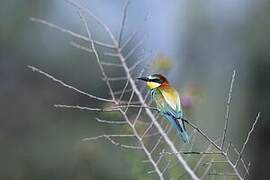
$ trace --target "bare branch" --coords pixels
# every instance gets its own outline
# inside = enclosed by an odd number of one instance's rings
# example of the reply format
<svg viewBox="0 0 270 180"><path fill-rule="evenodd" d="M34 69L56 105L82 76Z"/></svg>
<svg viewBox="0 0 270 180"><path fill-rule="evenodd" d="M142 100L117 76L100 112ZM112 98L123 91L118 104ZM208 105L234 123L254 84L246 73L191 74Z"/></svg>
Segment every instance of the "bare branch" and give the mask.
<svg viewBox="0 0 270 180"><path fill-rule="evenodd" d="M92 50L96 57L96 59L98 63L99 67L104 79L106 80L106 84L109 90L113 101L115 101L115 96L114 96L112 88L110 84L107 76L102 65L101 66L99 55L96 49L92 36L91 32L88 26L88 24L85 18L85 17L81 11L83 10L79 8L79 14L81 18L86 29L87 34L89 39L90 39L90 46Z"/></svg>
<svg viewBox="0 0 270 180"><path fill-rule="evenodd" d="M247 174L249 174L249 170L248 167L244 161L242 157L241 160L241 161L245 170ZM232 147L237 156L241 155L240 154L239 152L233 144L231 144Z"/></svg>
<svg viewBox="0 0 270 180"><path fill-rule="evenodd" d="M230 106L232 95L233 88L236 72L236 70L234 70L232 76L230 87L228 98L226 106L225 122L224 129L222 139L221 145L221 149L222 151L224 147L225 137L226 139L226 134L228 127L229 116Z"/></svg>
<svg viewBox="0 0 270 180"><path fill-rule="evenodd" d="M112 32L108 26L99 18L93 14L90 10L82 6L76 2L72 0L64 0L68 3L74 7L78 9L82 12L85 12L94 19L95 19L96 22L100 24L109 35L112 40L114 45L113 47L117 47L118 43ZM89 39L91 39L90 37Z"/></svg>
<svg viewBox="0 0 270 180"><path fill-rule="evenodd" d="M250 138L250 136L254 130L255 126L257 123L260 117L260 111L257 115L255 120L250 131L249 132L244 143L237 159L234 166L237 167L238 164L240 159L241 159L244 152L246 146Z"/></svg>
<svg viewBox="0 0 270 180"><path fill-rule="evenodd" d="M139 135L137 131L130 121L126 114L123 110L120 109L120 111L123 116L126 120L131 128L133 130L134 134L139 141L139 142L147 157L153 166L155 171L158 175L161 180L165 180L164 179L163 175L155 161L153 159L151 154L145 146L145 144L141 140Z"/></svg>
<svg viewBox="0 0 270 180"><path fill-rule="evenodd" d="M143 58L139 60L135 63L135 64L130 67L129 70L130 72L134 70L138 65L144 62L145 62L145 60L147 59Z"/></svg>
<svg viewBox="0 0 270 180"><path fill-rule="evenodd" d="M221 151L221 148L212 140L201 130L195 125L190 122L187 120L182 118L182 120L192 127L193 128L195 129L206 139L217 149Z"/></svg>
<svg viewBox="0 0 270 180"><path fill-rule="evenodd" d="M120 49L121 52L134 37L135 37L138 32L139 31L135 31L130 37L129 35L129 38L125 41Z"/></svg>
<svg viewBox="0 0 270 180"><path fill-rule="evenodd" d="M124 76L122 77L111 77L106 79L102 79L104 80L107 81L105 80L112 81L123 81L128 79Z"/></svg>
<svg viewBox="0 0 270 180"><path fill-rule="evenodd" d="M55 104L54 107L59 108L74 109L84 110L93 111L102 112L106 112L119 111L119 109L117 108L110 109L96 108L85 107L76 105L75 106L69 105Z"/></svg>
<svg viewBox="0 0 270 180"><path fill-rule="evenodd" d="M169 159L165 167L162 172L163 175L168 169L169 168L172 161L173 160Z"/></svg>
<svg viewBox="0 0 270 180"><path fill-rule="evenodd" d="M93 53L93 50L86 47L82 46L75 42L71 41L70 44L72 46L78 49L85 51L89 53Z"/></svg>
<svg viewBox="0 0 270 180"><path fill-rule="evenodd" d="M107 66L121 67L122 69L122 65L120 64L107 62L101 62L102 65Z"/></svg>
<svg viewBox="0 0 270 180"><path fill-rule="evenodd" d="M126 20L127 16L127 12L128 6L130 2L130 0L127 0L124 6L123 12L123 16L122 18L120 31L118 43L118 48L122 47L121 46L121 43L124 30Z"/></svg>
<svg viewBox="0 0 270 180"><path fill-rule="evenodd" d="M119 104L122 99L129 84L129 81L127 80L123 89L121 93L119 98L118 102ZM115 95L115 92L114 93Z"/></svg>
<svg viewBox="0 0 270 180"><path fill-rule="evenodd" d="M32 71L37 72L40 74L41 74L50 79L60 84L65 87L73 90L81 94L88 96L90 98L96 99L101 101L108 102L115 102L112 100L103 98L87 93L76 88L70 85L69 85L62 81L58 79L57 79L51 75L33 66L28 65L27 67L31 69Z"/></svg>
<svg viewBox="0 0 270 180"><path fill-rule="evenodd" d="M73 37L83 40L87 41L91 41L92 40L84 36L74 32L70 30L68 30L55 24L54 24L42 19L31 17L30 19L31 21L46 25L52 28L60 31L67 34L71 35ZM94 41L95 44L106 48L110 48L114 49L117 47L108 44L97 41Z"/></svg>
<svg viewBox="0 0 270 180"><path fill-rule="evenodd" d="M208 165L204 172L200 178L201 179L203 180L204 179L211 168L212 167L212 163L211 162L213 162L215 158L216 157L212 157L210 161L210 164L208 164ZM209 175L209 174L208 173L208 175Z"/></svg>
<svg viewBox="0 0 270 180"><path fill-rule="evenodd" d="M130 135L102 135L94 137L88 138L84 138L83 141L88 141L97 140L101 138L105 138L106 139L114 145L120 147L128 149L138 150L142 150L142 147L138 146L134 146L122 144L112 139L112 137L134 137L134 135L132 134Z"/></svg>
<svg viewBox="0 0 270 180"><path fill-rule="evenodd" d="M247 168L246 172L243 177L243 179L247 179L245 178L249 175L249 171L251 164L251 162L249 162Z"/></svg>
<svg viewBox="0 0 270 180"><path fill-rule="evenodd" d="M121 95L123 92L126 93L132 92L134 90L131 88L129 89L124 90L126 91L121 90L119 91L114 91L114 94L117 95Z"/></svg>
<svg viewBox="0 0 270 180"><path fill-rule="evenodd" d="M118 57L118 54L109 52L104 52L103 54L107 56L114 57Z"/></svg>
<svg viewBox="0 0 270 180"><path fill-rule="evenodd" d="M204 154L208 155L206 154L211 155L215 155L220 154L218 155L223 155L222 152L211 152L213 151L207 152L205 152L201 151L203 152L195 151L180 151L176 153L179 154L196 154L199 155ZM169 152L162 152L165 154L171 155L175 155L175 153Z"/></svg>
<svg viewBox="0 0 270 180"><path fill-rule="evenodd" d="M213 172L209 172L208 175L214 176L212 175L217 176L238 176L234 173L223 173Z"/></svg>
<svg viewBox="0 0 270 180"><path fill-rule="evenodd" d="M125 121L114 121L104 120L97 118L96 117L97 122L106 123L111 125L112 124L120 125L121 123L121 125L124 124L124 125L128 123Z"/></svg>
<svg viewBox="0 0 270 180"><path fill-rule="evenodd" d="M140 41L139 42L134 48L130 50L128 54L124 57L125 61L129 59L138 48L143 45L144 39Z"/></svg>

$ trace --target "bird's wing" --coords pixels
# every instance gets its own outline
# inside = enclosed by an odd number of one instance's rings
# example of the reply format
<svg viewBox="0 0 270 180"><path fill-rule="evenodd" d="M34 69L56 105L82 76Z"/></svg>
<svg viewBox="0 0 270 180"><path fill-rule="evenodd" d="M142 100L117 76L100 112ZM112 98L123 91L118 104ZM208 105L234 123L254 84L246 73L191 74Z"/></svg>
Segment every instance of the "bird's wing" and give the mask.
<svg viewBox="0 0 270 180"><path fill-rule="evenodd" d="M180 98L177 91L174 88L170 87L161 87L159 88L160 96L162 97L157 98L160 102L156 104L162 104L162 108L161 109L165 112L169 113L175 117L178 118L182 116L181 106L180 102ZM164 102L161 102L162 101Z"/></svg>
<svg viewBox="0 0 270 180"><path fill-rule="evenodd" d="M173 110L177 111L181 111L181 107L180 98L178 93L175 88L168 86L164 86L166 87L160 87L160 90L165 100Z"/></svg>

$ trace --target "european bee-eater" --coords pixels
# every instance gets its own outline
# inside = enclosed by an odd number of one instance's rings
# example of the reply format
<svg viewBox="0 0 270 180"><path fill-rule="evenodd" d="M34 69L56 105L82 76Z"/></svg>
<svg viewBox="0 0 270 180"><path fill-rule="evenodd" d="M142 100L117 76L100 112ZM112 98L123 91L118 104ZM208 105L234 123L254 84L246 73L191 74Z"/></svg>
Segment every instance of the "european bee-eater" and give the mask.
<svg viewBox="0 0 270 180"><path fill-rule="evenodd" d="M177 133L182 139L185 143L189 143L189 137L186 131L183 120L182 121L183 113L181 107L180 98L178 93L175 88L169 85L169 83L167 79L163 76L159 74L155 74L147 77L142 77L136 78L140 80L146 81L148 88L150 89L152 98L156 104L157 108L162 115L168 120L177 131Z"/></svg>

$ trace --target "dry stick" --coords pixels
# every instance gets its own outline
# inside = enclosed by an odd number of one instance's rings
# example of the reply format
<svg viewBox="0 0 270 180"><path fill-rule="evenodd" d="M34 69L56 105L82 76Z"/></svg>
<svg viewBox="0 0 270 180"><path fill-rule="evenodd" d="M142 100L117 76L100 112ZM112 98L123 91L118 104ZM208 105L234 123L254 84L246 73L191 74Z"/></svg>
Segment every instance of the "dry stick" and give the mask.
<svg viewBox="0 0 270 180"><path fill-rule="evenodd" d="M118 102L119 104L122 99L129 84L129 82L127 79L124 87L122 91L118 100ZM115 95L115 92L114 93Z"/></svg>
<svg viewBox="0 0 270 180"><path fill-rule="evenodd" d="M125 25L124 27L124 25L126 21L127 15L128 6L130 2L131 1L127 0L124 6L123 13L123 15L121 23L121 27L119 37L118 44L118 48L122 47L121 46L121 43L124 30Z"/></svg>
<svg viewBox="0 0 270 180"><path fill-rule="evenodd" d="M84 46L81 45L75 42L71 41L70 44L72 46L78 49L85 51L89 53L93 53L93 50ZM102 60L100 63L105 66L110 66L122 68L122 65L117 63L106 62L102 62Z"/></svg>
<svg viewBox="0 0 270 180"><path fill-rule="evenodd" d="M128 149L138 150L142 150L142 147L137 146L127 145L117 142L111 138L114 137L133 137L136 135L132 134L130 135L102 135L94 137L89 138L85 138L81 141L88 141L97 140L101 138L104 138L110 141L113 145Z"/></svg>
<svg viewBox="0 0 270 180"><path fill-rule="evenodd" d="M54 107L59 108L74 109L85 110L90 111L105 112L119 111L119 108L110 109L96 108L85 107L77 105L67 105L59 104L55 104Z"/></svg>
<svg viewBox="0 0 270 180"><path fill-rule="evenodd" d="M248 167L243 159L241 157L241 161L247 174L249 174L249 170ZM241 155L240 154L236 148L232 143L231 145L232 147L237 156Z"/></svg>
<svg viewBox="0 0 270 180"><path fill-rule="evenodd" d="M224 147L225 137L226 139L226 134L228 127L229 116L230 106L231 101L232 97L232 94L234 82L236 73L236 70L234 70L232 76L231 80L229 93L227 102L226 107L225 122L223 134L222 139L221 145L221 149L222 151Z"/></svg>
<svg viewBox="0 0 270 180"><path fill-rule="evenodd" d="M191 142L191 146L189 147L189 151L193 151L192 150L194 147L195 143L192 143L194 140L195 142L196 134L196 130L193 130L193 132L191 136ZM186 160L186 161L190 161L189 160L191 156L191 154L189 155L187 155ZM170 168L170 169L174 168L177 164L175 162ZM176 179L179 177L173 177L171 178L169 179L171 180ZM185 148L185 146L183 146L179 149L181 150ZM162 154L163 155L165 151L164 151L160 153ZM179 178L180 176L181 176L180 174Z"/></svg>
<svg viewBox="0 0 270 180"><path fill-rule="evenodd" d="M180 154L192 154L201 155L202 154L215 155L220 154L218 155L223 155L222 152L205 152L201 151L203 152L193 151L180 151L176 153ZM163 152L166 154L170 155L174 155L175 153L167 152Z"/></svg>
<svg viewBox="0 0 270 180"><path fill-rule="evenodd" d="M136 32L132 32L134 33L129 37L128 38L123 44L121 48L120 46L120 51L122 51L128 44L136 35L138 32L139 31L134 31Z"/></svg>
<svg viewBox="0 0 270 180"><path fill-rule="evenodd" d="M79 10L79 14L82 20L86 30L88 37L90 41L90 46L93 51L94 55L95 53L96 59L97 61L101 72L104 79L105 79L106 83L107 86L109 90L113 101L115 101L115 96L113 95L113 91L108 79L108 77L105 72L103 67L100 62L101 62L99 56L99 55L96 49L92 36L92 34L88 26L88 24L82 12L80 11L82 10Z"/></svg>
<svg viewBox="0 0 270 180"><path fill-rule="evenodd" d="M172 161L173 160L169 159L166 166L165 167L162 172L163 175L169 168Z"/></svg>
<svg viewBox="0 0 270 180"><path fill-rule="evenodd" d="M160 179L160 180L164 180L164 179L163 175L158 166L152 157L151 153L148 150L145 146L143 141L141 140L140 136L135 128L129 119L126 114L123 110L120 110L121 113L127 121L132 130L133 130L134 134L139 141L140 144L145 153L148 158L149 162L153 165L155 171L158 175Z"/></svg>
<svg viewBox="0 0 270 180"><path fill-rule="evenodd" d="M212 163L211 162L214 161L215 157L212 157L210 161L210 163L207 167L204 172L200 178L202 180L204 179L211 168L212 167Z"/></svg>
<svg viewBox="0 0 270 180"><path fill-rule="evenodd" d="M103 54L107 56L114 57L118 57L116 53L108 52L104 52Z"/></svg>
<svg viewBox="0 0 270 180"><path fill-rule="evenodd" d="M111 66L118 67L122 68L122 65L120 64L107 62L101 62L102 65L107 66Z"/></svg>
<svg viewBox="0 0 270 180"><path fill-rule="evenodd" d="M107 81L105 80L112 81L124 81L128 79L124 76L122 77L112 77L105 79L101 79L103 80Z"/></svg>
<svg viewBox="0 0 270 180"><path fill-rule="evenodd" d="M135 64L130 67L129 70L130 72L134 70L138 65L144 62L145 62L146 58L141 58L143 59L138 60Z"/></svg>
<svg viewBox="0 0 270 180"><path fill-rule="evenodd" d="M148 127L144 132L142 136L141 137L142 140L148 132L153 126L153 122L151 122L151 123Z"/></svg>
<svg viewBox="0 0 270 180"><path fill-rule="evenodd" d="M102 26L109 35L112 40L114 45L112 47L116 48L117 49L118 42L117 41L109 27L104 23L103 22L102 20L95 15L88 9L82 6L76 2L72 0L64 0L72 6L78 9L82 12L86 12L89 15L94 19L95 19L96 22Z"/></svg>
<svg viewBox="0 0 270 180"><path fill-rule="evenodd" d="M124 124L124 125L128 123L125 121L115 121L105 120L97 118L96 117L97 122L111 124L109 125L114 124L118 125L122 124L120 125Z"/></svg>
<svg viewBox="0 0 270 180"><path fill-rule="evenodd" d="M255 120L250 131L249 132L246 139L244 143L237 159L234 166L237 167L238 164L240 159L241 159L246 146L250 138L250 136L254 130L255 126L257 123L260 117L260 111L257 115Z"/></svg>
<svg viewBox="0 0 270 180"><path fill-rule="evenodd" d="M73 37L83 40L88 41L92 41L92 40L84 36L74 32L70 30L68 30L55 24L54 24L42 19L31 17L30 19L31 21L46 25L61 32L71 35ZM115 49L116 47L109 44L103 43L104 42L94 41L95 44L103 47L108 48Z"/></svg>
<svg viewBox="0 0 270 180"><path fill-rule="evenodd" d="M137 115L133 123L133 126L136 126L136 124L142 112L143 108L140 108L138 113L137 114ZM149 93L147 93L144 99L144 101L145 103L148 97Z"/></svg>
<svg viewBox="0 0 270 180"><path fill-rule="evenodd" d="M41 74L50 79L60 84L65 87L73 90L81 94L88 96L90 98L96 99L102 101L106 102L110 102L113 103L114 101L112 100L99 97L85 92L78 89L70 85L69 85L62 81L58 79L57 79L51 75L33 66L28 65L27 67L31 69L32 71L37 72L40 74Z"/></svg>
<svg viewBox="0 0 270 180"><path fill-rule="evenodd" d="M152 154L157 148L160 144L163 137L161 136L163 135L161 135L153 147L150 152ZM172 127L168 125L167 125L164 130L166 132L167 131L168 135L172 129ZM168 132L167 130L168 128Z"/></svg>
<svg viewBox="0 0 270 180"><path fill-rule="evenodd" d="M201 130L195 125L190 122L187 120L182 118L182 120L192 127L193 128L197 130L200 134L212 144L216 149L221 151L221 148L212 140Z"/></svg>
<svg viewBox="0 0 270 180"><path fill-rule="evenodd" d="M85 51L91 53L93 52L93 50L86 47L82 46L75 42L71 41L70 44L72 46L78 49L84 50Z"/></svg>
<svg viewBox="0 0 270 180"><path fill-rule="evenodd" d="M197 170L200 166L206 156L206 154L203 154L199 160L194 167L194 169L192 170L196 171L197 171ZM211 144L207 147L206 151L210 151L211 149L212 147L213 149L213 144ZM215 141L216 142L218 142L219 139Z"/></svg>
<svg viewBox="0 0 270 180"><path fill-rule="evenodd" d="M220 173L216 172L214 173L215 172L210 173L212 172L208 173L208 175L221 176L238 176L234 173Z"/></svg>
<svg viewBox="0 0 270 180"><path fill-rule="evenodd" d="M251 162L249 162L247 168L247 170L243 177L243 179L247 179L245 178L249 175L249 171L251 164Z"/></svg>
<svg viewBox="0 0 270 180"><path fill-rule="evenodd" d="M101 135L93 137L87 138L83 138L82 141L88 141L97 140L101 138L108 137L133 137L136 135L132 134L109 134L111 135L103 134L105 135Z"/></svg>
<svg viewBox="0 0 270 180"><path fill-rule="evenodd" d="M118 95L122 94L123 90L118 90L120 91L114 91L114 95ZM129 88L130 89L126 89L124 92L124 93L128 93L132 92L133 89Z"/></svg>
<svg viewBox="0 0 270 180"><path fill-rule="evenodd" d="M135 52L139 47L143 45L144 39L143 39L140 41L139 42L134 48L130 50L128 54L124 57L125 61L129 59Z"/></svg>

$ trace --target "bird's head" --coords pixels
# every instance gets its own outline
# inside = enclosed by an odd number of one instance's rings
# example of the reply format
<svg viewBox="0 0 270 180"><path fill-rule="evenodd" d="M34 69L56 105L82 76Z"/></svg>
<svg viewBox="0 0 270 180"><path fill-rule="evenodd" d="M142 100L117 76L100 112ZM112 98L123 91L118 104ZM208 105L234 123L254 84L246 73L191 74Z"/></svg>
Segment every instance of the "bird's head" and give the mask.
<svg viewBox="0 0 270 180"><path fill-rule="evenodd" d="M157 88L163 85L167 85L169 84L167 79L162 75L158 74L155 74L151 75L147 77L142 77L136 78L143 81L146 81L147 83L148 88L152 89Z"/></svg>

